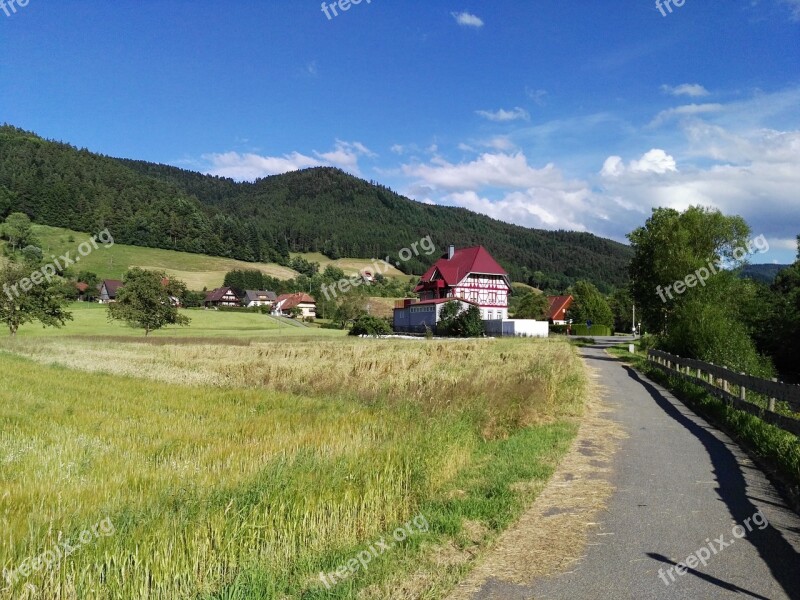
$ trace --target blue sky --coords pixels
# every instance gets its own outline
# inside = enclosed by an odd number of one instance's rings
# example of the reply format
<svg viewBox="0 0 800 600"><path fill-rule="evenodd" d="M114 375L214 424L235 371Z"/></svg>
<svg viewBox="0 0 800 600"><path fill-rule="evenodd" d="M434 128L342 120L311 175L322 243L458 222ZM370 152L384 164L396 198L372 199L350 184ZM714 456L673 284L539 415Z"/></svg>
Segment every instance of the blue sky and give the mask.
<svg viewBox="0 0 800 600"><path fill-rule="evenodd" d="M0 4L0 120L97 152L165 163L244 180L315 165L334 165L423 202L463 206L503 220L533 227L584 230L619 240L645 220L654 206L710 205L746 217L756 235L766 235L772 250L752 262L791 262L800 225L800 0L689 0L660 12L653 0L626 0L622 2L518 0L365 0L328 19L319 0L206 1L162 0L31 0L22 8L6 1L9 17Z"/></svg>

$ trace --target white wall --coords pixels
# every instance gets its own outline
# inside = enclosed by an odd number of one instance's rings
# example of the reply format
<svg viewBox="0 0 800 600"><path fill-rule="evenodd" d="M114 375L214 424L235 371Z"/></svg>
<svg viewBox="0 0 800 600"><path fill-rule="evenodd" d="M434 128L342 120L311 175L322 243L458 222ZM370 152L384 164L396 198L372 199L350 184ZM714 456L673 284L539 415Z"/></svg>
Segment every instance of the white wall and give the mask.
<svg viewBox="0 0 800 600"><path fill-rule="evenodd" d="M491 320L485 321L486 329L489 335L540 337L546 338L549 337L549 323L546 321L540 321L521 319L515 319L511 320Z"/></svg>

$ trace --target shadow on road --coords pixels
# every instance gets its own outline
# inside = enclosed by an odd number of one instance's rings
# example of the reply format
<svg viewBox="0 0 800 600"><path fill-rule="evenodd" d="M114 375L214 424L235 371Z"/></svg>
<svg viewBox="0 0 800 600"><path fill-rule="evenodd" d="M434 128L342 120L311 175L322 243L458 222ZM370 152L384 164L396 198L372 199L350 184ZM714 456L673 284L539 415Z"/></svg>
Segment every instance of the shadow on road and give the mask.
<svg viewBox="0 0 800 600"><path fill-rule="evenodd" d="M629 376L644 388L664 412L698 439L704 446L712 462L718 485L717 491L722 501L726 504L731 515L738 524L743 524L745 520L752 517L759 509L748 497L746 482L738 461L726 444L712 434L705 428L683 415L654 385L644 379L631 367L623 366ZM797 598L800 591L800 556L779 531L770 524L762 530L755 527L742 539L736 542L748 542L754 547L770 570L774 578L778 582L789 597ZM690 572L696 576L709 580L715 579L690 569ZM730 584L717 580L713 580L726 589L731 589ZM648 553L655 560L665 560L659 555ZM761 598L743 590L737 590L755 597ZM730 539L732 534L728 531L725 539ZM708 532L710 536L716 532ZM693 550L687 548L687 553Z"/></svg>
<svg viewBox="0 0 800 600"><path fill-rule="evenodd" d="M735 593L741 593L760 600L770 600L770 599L730 583L724 581L691 568L686 567L686 572L691 574L712 584ZM675 567L677 563L662 555L654 553L647 553L647 555L654 559Z"/></svg>

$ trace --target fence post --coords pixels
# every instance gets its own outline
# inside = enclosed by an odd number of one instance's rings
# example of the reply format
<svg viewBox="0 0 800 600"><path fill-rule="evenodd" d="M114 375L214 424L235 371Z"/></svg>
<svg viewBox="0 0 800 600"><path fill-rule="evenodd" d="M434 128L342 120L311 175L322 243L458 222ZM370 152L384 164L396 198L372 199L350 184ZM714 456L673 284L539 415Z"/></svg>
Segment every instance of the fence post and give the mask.
<svg viewBox="0 0 800 600"><path fill-rule="evenodd" d="M739 387L739 399L743 401L747 400L746 399L746 391L744 386L740 384ZM745 376L744 372L739 373L743 376Z"/></svg>
<svg viewBox="0 0 800 600"><path fill-rule="evenodd" d="M727 379L723 379L722 381L723 385L723 390L727 393L729 393L730 392L729 387L729 383Z"/></svg>
<svg viewBox="0 0 800 600"><path fill-rule="evenodd" d="M776 400L773 396L769 400L768 404L768 408L770 412L775 412L775 408ZM778 379L776 378L772 378L772 381L777 383Z"/></svg>

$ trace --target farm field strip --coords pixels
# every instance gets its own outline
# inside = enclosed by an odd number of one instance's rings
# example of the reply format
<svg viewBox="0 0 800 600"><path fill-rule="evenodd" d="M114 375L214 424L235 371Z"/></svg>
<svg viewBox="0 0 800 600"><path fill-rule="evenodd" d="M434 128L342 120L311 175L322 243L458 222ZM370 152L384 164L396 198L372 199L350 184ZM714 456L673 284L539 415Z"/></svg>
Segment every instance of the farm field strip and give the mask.
<svg viewBox="0 0 800 600"><path fill-rule="evenodd" d="M208 598L389 598L411 587L444 591L469 568L472 560L532 500L574 437L587 385L581 363L567 343L518 340L443 342L334 339L248 341L249 345L124 342L82 338L46 337L0 341L0 476L5 491L0 501L0 568L11 569L106 517L114 523L114 534L97 540L50 569L40 570L0 594L0 598ZM418 514L424 514L431 528L328 591L316 575L332 571L377 539Z"/></svg>

